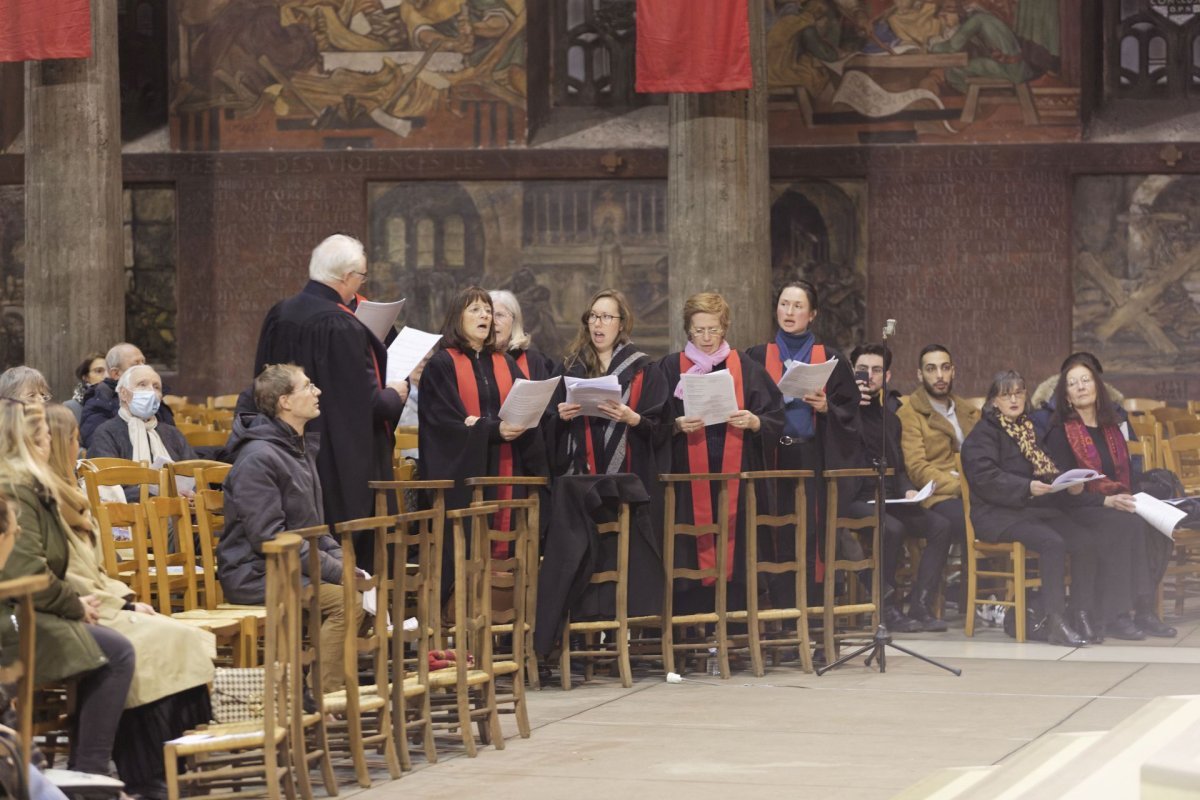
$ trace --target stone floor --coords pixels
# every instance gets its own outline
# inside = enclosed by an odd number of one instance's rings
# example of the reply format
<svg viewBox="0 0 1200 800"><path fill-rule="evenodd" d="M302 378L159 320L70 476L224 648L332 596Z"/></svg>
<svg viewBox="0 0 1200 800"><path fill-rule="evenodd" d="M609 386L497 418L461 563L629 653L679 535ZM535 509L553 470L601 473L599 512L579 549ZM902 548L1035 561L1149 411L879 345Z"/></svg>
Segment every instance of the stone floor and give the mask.
<svg viewBox="0 0 1200 800"><path fill-rule="evenodd" d="M362 800L439 797L548 798L654 797L699 799L741 797L887 798L940 767L996 764L1049 732L1107 730L1157 695L1200 693L1200 610L1169 621L1181 630L1178 639L1101 645L1075 650L1034 643L1018 645L997 629L984 629L968 640L959 626L946 633L896 637L907 645L962 669L961 678L897 653L890 654L886 675L865 667L861 659L823 677L804 674L792 665L771 668L761 680L741 672L729 681L698 675L679 684L667 684L660 672L640 671L629 690L608 676L566 692L552 686L530 694L531 739L519 739L511 716L505 716L506 750L484 748L471 760L448 741L432 767L416 755L416 771L389 783L384 770L373 771L377 783L370 789L346 788L342 794Z"/></svg>

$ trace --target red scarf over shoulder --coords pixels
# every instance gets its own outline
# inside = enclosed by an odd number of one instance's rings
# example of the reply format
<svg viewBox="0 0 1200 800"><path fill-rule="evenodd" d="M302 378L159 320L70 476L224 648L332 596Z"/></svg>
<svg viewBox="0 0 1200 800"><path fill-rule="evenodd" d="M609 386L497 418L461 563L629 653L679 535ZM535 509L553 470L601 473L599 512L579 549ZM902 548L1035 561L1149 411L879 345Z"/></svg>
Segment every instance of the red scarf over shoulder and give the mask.
<svg viewBox="0 0 1200 800"><path fill-rule="evenodd" d="M1127 445L1119 427L1114 425L1106 425L1101 428L1114 463L1116 475L1091 481L1085 484L1086 491L1110 495L1131 492L1131 465ZM1094 470L1098 472L1102 472L1102 461L1095 443L1083 422L1077 419L1070 419L1063 424L1068 442L1080 467Z"/></svg>

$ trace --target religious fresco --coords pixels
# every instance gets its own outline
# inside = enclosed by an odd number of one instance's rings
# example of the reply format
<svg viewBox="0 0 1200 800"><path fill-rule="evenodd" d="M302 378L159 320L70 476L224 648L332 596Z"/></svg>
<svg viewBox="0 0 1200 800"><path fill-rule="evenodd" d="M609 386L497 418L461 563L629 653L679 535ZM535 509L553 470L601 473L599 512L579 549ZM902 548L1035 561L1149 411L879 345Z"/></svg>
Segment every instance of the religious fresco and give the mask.
<svg viewBox="0 0 1200 800"><path fill-rule="evenodd" d="M1017 142L1079 139L1079 108L1081 0L766 0L768 104L771 144Z"/></svg>
<svg viewBox="0 0 1200 800"><path fill-rule="evenodd" d="M461 288L473 284L511 290L518 297L534 346L557 359L578 329L580 315L593 293L614 286L626 294L635 314L635 340L650 354L665 355L679 310L668 305L668 240L665 181L532 181L520 182L378 183L369 185L368 296L383 300L408 298L401 321L424 330L440 330L448 303ZM792 277L806 277L821 287L823 307L813 327L827 340L846 347L861 340L865 313L866 258L864 181L799 181L772 185L772 269L777 283Z"/></svg>
<svg viewBox="0 0 1200 800"><path fill-rule="evenodd" d="M1074 211L1074 349L1091 351L1101 359L1106 373L1153 376L1151 384L1144 381L1128 385L1141 396L1152 396L1178 401L1188 399L1187 382L1200 379L1195 365L1200 361L1200 224L1194 211L1200 204L1200 175L1132 175L1128 176L1087 176L1076 179Z"/></svg>
<svg viewBox="0 0 1200 800"><path fill-rule="evenodd" d="M174 148L185 150L504 147L525 142L525 0L177 0L171 50L171 135Z"/></svg>
<svg viewBox="0 0 1200 800"><path fill-rule="evenodd" d="M123 226L126 299L126 338L142 349L148 362L164 370L174 370L177 361L175 331L176 299L176 254L175 190L171 187L141 186L123 191ZM25 329L24 197L22 186L0 186L0 370L24 363ZM97 349L105 349L110 343L97 343Z"/></svg>

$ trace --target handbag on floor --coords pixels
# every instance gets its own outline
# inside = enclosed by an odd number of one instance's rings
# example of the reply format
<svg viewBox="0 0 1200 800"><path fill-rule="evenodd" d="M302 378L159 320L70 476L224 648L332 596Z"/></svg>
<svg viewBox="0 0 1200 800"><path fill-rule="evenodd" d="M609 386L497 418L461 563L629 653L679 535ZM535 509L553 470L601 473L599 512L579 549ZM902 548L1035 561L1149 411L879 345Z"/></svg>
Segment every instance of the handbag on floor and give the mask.
<svg viewBox="0 0 1200 800"><path fill-rule="evenodd" d="M211 696L212 712L215 721L219 723L230 723L250 721L264 718L264 696L265 670L262 666L248 668L216 668Z"/></svg>

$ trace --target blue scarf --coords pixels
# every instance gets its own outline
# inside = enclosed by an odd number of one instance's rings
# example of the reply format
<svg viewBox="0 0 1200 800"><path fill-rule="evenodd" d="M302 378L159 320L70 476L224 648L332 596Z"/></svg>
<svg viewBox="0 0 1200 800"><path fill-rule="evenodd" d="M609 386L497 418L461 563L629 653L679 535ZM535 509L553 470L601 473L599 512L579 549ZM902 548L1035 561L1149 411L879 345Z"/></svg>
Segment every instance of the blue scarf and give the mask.
<svg viewBox="0 0 1200 800"><path fill-rule="evenodd" d="M801 399L785 397L785 417L784 434L793 437L810 438L815 435L814 414L812 407ZM774 342L779 346L781 361L798 361L810 364L811 354L816 339L810 330L800 334L790 334L778 329Z"/></svg>

